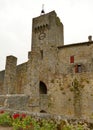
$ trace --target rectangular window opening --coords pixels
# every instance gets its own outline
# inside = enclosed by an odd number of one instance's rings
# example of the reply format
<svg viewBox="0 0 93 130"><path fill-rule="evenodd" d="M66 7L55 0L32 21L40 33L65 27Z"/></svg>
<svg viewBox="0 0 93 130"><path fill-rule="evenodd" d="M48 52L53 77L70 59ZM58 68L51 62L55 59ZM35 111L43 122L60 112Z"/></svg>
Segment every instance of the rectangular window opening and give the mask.
<svg viewBox="0 0 93 130"><path fill-rule="evenodd" d="M43 50L40 50L41 55L41 59L43 59Z"/></svg>
<svg viewBox="0 0 93 130"><path fill-rule="evenodd" d="M74 56L70 56L70 63L74 63Z"/></svg>
<svg viewBox="0 0 93 130"><path fill-rule="evenodd" d="M81 73L82 71L82 66L80 65L75 65L75 73Z"/></svg>

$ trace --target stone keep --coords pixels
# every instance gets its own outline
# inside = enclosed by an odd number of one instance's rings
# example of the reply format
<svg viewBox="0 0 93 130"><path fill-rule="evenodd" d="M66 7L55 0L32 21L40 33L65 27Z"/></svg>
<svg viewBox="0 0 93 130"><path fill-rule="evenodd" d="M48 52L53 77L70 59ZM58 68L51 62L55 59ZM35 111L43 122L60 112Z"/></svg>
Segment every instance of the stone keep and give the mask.
<svg viewBox="0 0 93 130"><path fill-rule="evenodd" d="M64 45L64 28L59 18L54 11L45 14L38 16L40 17L33 18L32 23L32 43L31 50L28 54L28 61L20 65L16 65L17 59L13 56L7 56L6 66L5 70L0 72L0 105L3 106L4 99L6 94L10 94L15 100L22 100L23 109L26 104L26 110L33 112L46 112L51 114L55 114L62 115L69 117L86 118L91 119L93 116L93 44L92 40L86 41L88 42L70 44L68 45ZM14 97L15 94L18 94L17 98ZM9 104L11 101L9 96L9 98ZM23 100L26 99L24 104ZM20 102L16 101L18 103L17 107ZM13 105L9 105L12 107Z"/></svg>

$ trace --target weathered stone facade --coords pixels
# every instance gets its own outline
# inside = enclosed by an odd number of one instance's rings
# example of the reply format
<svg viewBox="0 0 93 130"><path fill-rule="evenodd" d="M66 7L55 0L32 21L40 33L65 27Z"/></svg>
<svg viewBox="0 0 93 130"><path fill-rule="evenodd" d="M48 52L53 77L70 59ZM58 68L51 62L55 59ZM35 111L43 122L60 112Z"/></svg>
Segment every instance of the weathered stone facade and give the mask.
<svg viewBox="0 0 93 130"><path fill-rule="evenodd" d="M22 102L23 110L25 105L27 110L33 112L46 112L52 114L64 115L69 117L88 118L86 119L93 118L93 44L92 40L88 41L88 42L65 45L64 44L64 29L63 25L60 20L54 11L40 16L33 19L32 30L32 43L31 52L28 53L28 60L27 62L17 66L17 58L13 56L7 56L6 66L5 70L0 72L0 105L3 106L6 99L9 101L6 102L12 102L14 101L9 99L13 98L15 100L17 107L15 108L20 109L19 96L20 94L20 102ZM14 109L15 109L14 103L13 105Z"/></svg>

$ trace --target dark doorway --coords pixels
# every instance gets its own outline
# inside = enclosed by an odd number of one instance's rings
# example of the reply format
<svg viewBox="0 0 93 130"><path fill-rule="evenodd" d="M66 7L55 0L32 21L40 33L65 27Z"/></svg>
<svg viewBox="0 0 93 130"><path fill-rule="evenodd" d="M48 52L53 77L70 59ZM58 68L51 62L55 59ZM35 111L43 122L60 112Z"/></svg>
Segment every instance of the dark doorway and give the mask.
<svg viewBox="0 0 93 130"><path fill-rule="evenodd" d="M47 88L45 84L41 81L40 80L39 86L39 90L40 94L47 94Z"/></svg>
<svg viewBox="0 0 93 130"><path fill-rule="evenodd" d="M44 110L41 110L40 113L48 113Z"/></svg>

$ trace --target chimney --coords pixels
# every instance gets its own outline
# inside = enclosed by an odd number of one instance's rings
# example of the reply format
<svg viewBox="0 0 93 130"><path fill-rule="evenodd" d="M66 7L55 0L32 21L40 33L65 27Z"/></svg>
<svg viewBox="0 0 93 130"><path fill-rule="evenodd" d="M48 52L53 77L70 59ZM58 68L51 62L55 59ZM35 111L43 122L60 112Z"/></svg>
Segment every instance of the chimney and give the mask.
<svg viewBox="0 0 93 130"><path fill-rule="evenodd" d="M88 37L89 42L93 41L92 40L92 36L90 34Z"/></svg>

